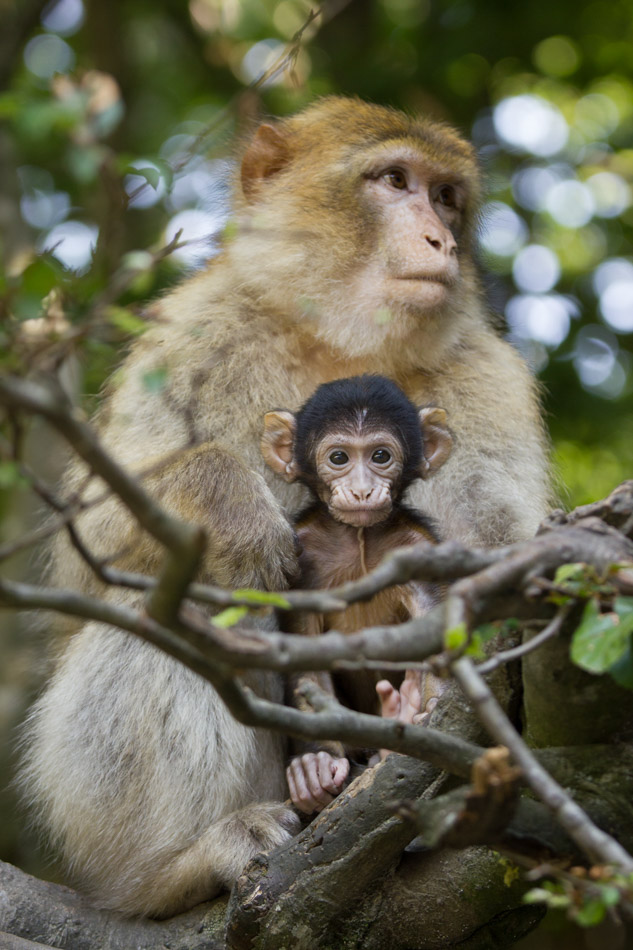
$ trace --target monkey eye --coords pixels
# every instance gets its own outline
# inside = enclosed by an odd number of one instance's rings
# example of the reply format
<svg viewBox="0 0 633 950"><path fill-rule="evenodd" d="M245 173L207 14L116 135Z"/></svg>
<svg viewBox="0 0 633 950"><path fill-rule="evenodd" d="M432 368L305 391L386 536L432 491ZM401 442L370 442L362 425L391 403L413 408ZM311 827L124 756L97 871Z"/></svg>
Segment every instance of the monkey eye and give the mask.
<svg viewBox="0 0 633 950"><path fill-rule="evenodd" d="M444 185L439 190L438 195L438 199L442 205L449 207L456 207L456 196L455 189L449 185Z"/></svg>
<svg viewBox="0 0 633 950"><path fill-rule="evenodd" d="M343 465L347 463L349 459L347 454L340 450L338 450L331 453L329 457L330 462L335 465Z"/></svg>
<svg viewBox="0 0 633 950"><path fill-rule="evenodd" d="M390 452L385 449L377 449L372 456L372 461L378 464L385 464L391 460L391 456Z"/></svg>
<svg viewBox="0 0 633 950"><path fill-rule="evenodd" d="M387 171L383 177L392 187L398 190L405 190L407 187L407 178L404 172L401 169L395 168Z"/></svg>

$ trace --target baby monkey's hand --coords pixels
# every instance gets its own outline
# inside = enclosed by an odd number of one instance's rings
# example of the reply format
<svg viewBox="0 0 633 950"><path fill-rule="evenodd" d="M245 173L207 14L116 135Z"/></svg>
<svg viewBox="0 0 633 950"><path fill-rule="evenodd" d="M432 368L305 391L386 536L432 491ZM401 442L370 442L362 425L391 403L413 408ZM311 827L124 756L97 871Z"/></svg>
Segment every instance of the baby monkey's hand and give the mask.
<svg viewBox="0 0 633 950"><path fill-rule="evenodd" d="M335 758L325 751L314 753L308 753L293 759L286 770L286 774L292 802L301 811L307 814L320 811L338 795L349 773L349 761L345 758Z"/></svg>

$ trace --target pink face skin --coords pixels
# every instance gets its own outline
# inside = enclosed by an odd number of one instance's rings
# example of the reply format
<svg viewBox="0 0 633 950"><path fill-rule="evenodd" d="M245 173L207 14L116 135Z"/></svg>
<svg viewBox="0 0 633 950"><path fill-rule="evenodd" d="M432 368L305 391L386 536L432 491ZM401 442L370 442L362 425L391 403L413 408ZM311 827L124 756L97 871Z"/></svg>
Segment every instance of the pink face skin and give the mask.
<svg viewBox="0 0 633 950"><path fill-rule="evenodd" d="M393 507L392 488L401 476L403 464L403 453L400 444L393 434L384 429L360 434L353 434L349 432L331 433L318 445L315 461L318 480L318 494L335 520L357 527L379 524L388 517Z"/></svg>
<svg viewBox="0 0 633 950"><path fill-rule="evenodd" d="M460 230L467 197L465 187L457 177L447 176L446 169L436 171L431 163L405 144L389 143L372 161L371 167L365 172L363 188L368 204L381 213L380 244L368 268L379 285L386 303L414 305L431 311L447 301L450 289L458 279L459 271L456 237Z"/></svg>

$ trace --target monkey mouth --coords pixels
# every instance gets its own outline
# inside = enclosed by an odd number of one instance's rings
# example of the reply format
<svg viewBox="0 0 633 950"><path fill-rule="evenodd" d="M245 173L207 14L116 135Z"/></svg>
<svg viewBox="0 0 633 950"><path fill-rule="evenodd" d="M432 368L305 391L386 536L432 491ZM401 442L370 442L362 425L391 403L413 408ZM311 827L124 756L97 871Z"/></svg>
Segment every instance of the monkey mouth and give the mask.
<svg viewBox="0 0 633 950"><path fill-rule="evenodd" d="M395 278L400 281L419 282L438 283L448 287L453 285L455 282L455 278L445 273L436 273L432 274L409 274L401 275Z"/></svg>
<svg viewBox="0 0 633 950"><path fill-rule="evenodd" d="M382 507L361 507L347 508L331 507L330 512L336 520L354 527L362 527L374 525L385 521L389 515L391 510L391 506L384 506Z"/></svg>

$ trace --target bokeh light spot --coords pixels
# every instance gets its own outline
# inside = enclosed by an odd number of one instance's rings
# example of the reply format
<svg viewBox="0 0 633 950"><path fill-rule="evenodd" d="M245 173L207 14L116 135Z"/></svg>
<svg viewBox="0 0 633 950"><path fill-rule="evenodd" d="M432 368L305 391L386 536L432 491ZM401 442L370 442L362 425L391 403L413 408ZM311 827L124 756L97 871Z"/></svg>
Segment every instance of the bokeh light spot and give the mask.
<svg viewBox="0 0 633 950"><path fill-rule="evenodd" d="M551 168L535 167L529 167L520 170L513 175L512 182L513 193L518 203L528 210L539 211L545 207L546 198L551 188L561 180L559 175Z"/></svg>
<svg viewBox="0 0 633 950"><path fill-rule="evenodd" d="M591 190L577 180L566 180L558 183L551 188L547 195L545 205L546 209L559 224L569 228L580 228L591 220L595 210L595 204Z"/></svg>
<svg viewBox="0 0 633 950"><path fill-rule="evenodd" d="M576 104L574 112L575 117L574 124L587 139L599 140L608 136L618 126L620 119L619 109L611 97L601 93L594 92L580 98Z"/></svg>
<svg viewBox="0 0 633 950"><path fill-rule="evenodd" d="M513 275L515 283L520 290L530 293L545 293L552 289L559 279L561 270L559 261L555 253L549 248L542 245L533 244L525 247L518 253L513 263Z"/></svg>
<svg viewBox="0 0 633 950"><path fill-rule="evenodd" d="M503 202L490 202L483 208L482 223L479 238L481 246L489 253L505 257L514 255L523 245L527 239L528 229L524 220L511 208Z"/></svg>
<svg viewBox="0 0 633 950"><path fill-rule="evenodd" d="M185 246L177 249L172 253L172 257L189 266L200 266L217 252L217 237L226 220L225 215L212 213L198 209L189 209L180 212L172 217L168 223L165 232L166 243L172 241L181 230L179 242L190 242Z"/></svg>
<svg viewBox="0 0 633 950"><path fill-rule="evenodd" d="M572 40L565 36L552 36L540 42L534 49L533 58L535 64L540 71L548 76L563 77L573 74L580 64L580 55L578 49Z"/></svg>
<svg viewBox="0 0 633 950"><path fill-rule="evenodd" d="M248 83L255 81L273 65L283 52L284 44L275 39L264 39L251 46L244 56L241 63L241 73L244 79ZM273 76L264 83L263 88L283 81L283 70Z"/></svg>
<svg viewBox="0 0 633 950"><path fill-rule="evenodd" d="M564 147L568 138L568 125L558 109L543 98L528 94L524 94L503 99L493 110L493 119L497 133L509 146L542 156L554 155Z"/></svg>
<svg viewBox="0 0 633 950"><path fill-rule="evenodd" d="M70 210L70 196L65 192L47 192L36 189L29 193L22 196L20 200L20 209L23 219L31 226L37 228L50 228L64 219Z"/></svg>
<svg viewBox="0 0 633 950"><path fill-rule="evenodd" d="M605 291L610 284L616 281L624 281L633 282L633 262L623 258L611 258L601 263L596 269L593 275L592 282L595 293L599 296Z"/></svg>
<svg viewBox="0 0 633 950"><path fill-rule="evenodd" d="M610 327L620 333L628 333L633 332L633 280L615 280L608 285L600 295L600 311L603 318Z"/></svg>
<svg viewBox="0 0 633 950"><path fill-rule="evenodd" d="M45 7L41 17L42 24L46 30L65 36L69 36L77 32L83 23L85 12L82 0L54 0Z"/></svg>
<svg viewBox="0 0 633 950"><path fill-rule="evenodd" d="M605 171L596 174L587 179L586 184L590 190L595 204L595 214L601 217L610 218L619 216L631 204L631 189L627 182L619 175Z"/></svg>
<svg viewBox="0 0 633 950"><path fill-rule="evenodd" d="M80 222L70 220L57 225L46 235L40 243L41 250L47 250L62 263L64 267L81 273L87 269L97 242L98 228L94 225L90 225Z"/></svg>
<svg viewBox="0 0 633 950"><path fill-rule="evenodd" d="M75 58L74 53L70 46L58 36L53 34L44 34L33 37L26 45L24 52L24 61L30 72L42 79L49 79L57 73L66 73L74 66Z"/></svg>
<svg viewBox="0 0 633 950"><path fill-rule="evenodd" d="M574 356L574 365L583 386L589 389L604 386L614 370L616 365L616 359L619 347L615 337L608 329L592 324L581 327L577 335Z"/></svg>
<svg viewBox="0 0 633 950"><path fill-rule="evenodd" d="M554 348L560 345L566 338L569 332L572 307L567 299L559 295L545 295L523 294L512 297L506 307L506 317L512 334L524 339L534 339L547 346Z"/></svg>

